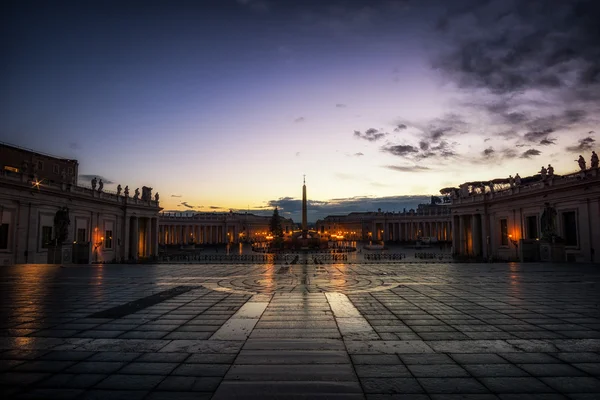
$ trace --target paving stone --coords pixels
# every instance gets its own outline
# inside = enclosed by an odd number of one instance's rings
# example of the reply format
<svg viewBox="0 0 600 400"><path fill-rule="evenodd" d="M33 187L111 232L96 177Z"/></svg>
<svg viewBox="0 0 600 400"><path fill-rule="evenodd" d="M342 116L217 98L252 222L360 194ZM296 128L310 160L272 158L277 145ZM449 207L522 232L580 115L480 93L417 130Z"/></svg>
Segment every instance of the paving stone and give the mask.
<svg viewBox="0 0 600 400"><path fill-rule="evenodd" d="M484 354L466 354L454 353L450 355L457 363L462 364L492 364L507 363L507 360L504 359L496 354L482 353Z"/></svg>
<svg viewBox="0 0 600 400"><path fill-rule="evenodd" d="M352 400L364 399L360 385L356 382L316 382L312 381L302 382L271 382L259 381L255 382L226 381L222 382L212 399L217 400L242 399L290 399L301 393L303 397L313 399L329 399L336 397Z"/></svg>
<svg viewBox="0 0 600 400"><path fill-rule="evenodd" d="M506 364L468 364L462 365L469 373L475 377L525 377L530 375L523 370L511 364L504 363Z"/></svg>
<svg viewBox="0 0 600 400"><path fill-rule="evenodd" d="M142 400L148 395L148 391L134 390L89 390L84 393L83 399L88 400Z"/></svg>
<svg viewBox="0 0 600 400"><path fill-rule="evenodd" d="M572 363L600 363L600 354L587 352L588 353L559 353L554 355L560 360Z"/></svg>
<svg viewBox="0 0 600 400"><path fill-rule="evenodd" d="M478 380L481 382L491 391L495 393L543 393L554 392L554 390L548 386L544 384L544 382L532 377L482 377Z"/></svg>
<svg viewBox="0 0 600 400"><path fill-rule="evenodd" d="M407 367L413 375L418 378L425 377L467 377L470 375L463 368L458 365L454 364L429 364L425 365L421 364L412 364Z"/></svg>
<svg viewBox="0 0 600 400"><path fill-rule="evenodd" d="M38 386L52 388L69 388L86 389L91 387L98 383L107 377L109 375L101 374L75 374L61 373L53 375L49 378L39 383Z"/></svg>
<svg viewBox="0 0 600 400"><path fill-rule="evenodd" d="M452 377L448 378L444 377L438 378L418 378L418 382L423 386L427 393L453 393L458 394L481 393L486 393L490 391L473 378L456 378Z"/></svg>
<svg viewBox="0 0 600 400"><path fill-rule="evenodd" d="M21 372L57 372L61 371L74 364L76 362L70 361L27 361L13 368L14 371Z"/></svg>
<svg viewBox="0 0 600 400"><path fill-rule="evenodd" d="M138 362L132 362L124 367L117 372L120 374L128 374L151 375L168 375L180 364L176 363L160 363Z"/></svg>
<svg viewBox="0 0 600 400"><path fill-rule="evenodd" d="M576 376L585 376L586 374L581 371L566 364L550 364L546 363L544 364L518 364L518 366L526 371L533 376L537 376L538 377L542 376L546 377L555 376L559 377Z"/></svg>
<svg viewBox="0 0 600 400"><path fill-rule="evenodd" d="M113 374L108 377L95 386L95 388L100 389L129 390L150 390L159 384L164 378L164 376L156 375L137 375Z"/></svg>
<svg viewBox="0 0 600 400"><path fill-rule="evenodd" d="M397 365L374 365L355 365L355 370L357 375L361 378L375 378L402 377L407 378L412 376L410 371L404 366L399 364Z"/></svg>
<svg viewBox="0 0 600 400"><path fill-rule="evenodd" d="M351 356L352 361L355 365L360 364L385 365L401 364L402 362L397 355L377 354L370 354L366 355L362 354L355 354Z"/></svg>
<svg viewBox="0 0 600 400"><path fill-rule="evenodd" d="M97 353L94 352L76 351L51 351L38 358L38 360L68 361L80 361L90 357Z"/></svg>
<svg viewBox="0 0 600 400"><path fill-rule="evenodd" d="M357 379L352 366L349 364L293 365L240 365L234 364L228 372L224 379L228 380L283 381L283 380L294 381L352 381Z"/></svg>
<svg viewBox="0 0 600 400"><path fill-rule="evenodd" d="M346 352L338 351L318 351L296 350L283 351L267 350L242 350L235 360L236 364L338 364L349 363L350 359Z"/></svg>
<svg viewBox="0 0 600 400"><path fill-rule="evenodd" d="M179 376L196 376L221 377L225 375L230 366L227 364L199 364L183 363L178 366L172 373L172 375Z"/></svg>
<svg viewBox="0 0 600 400"><path fill-rule="evenodd" d="M222 380L220 377L200 377L178 376L168 376L158 385L157 390L183 392L190 391L195 391L212 392L216 390Z"/></svg>
<svg viewBox="0 0 600 400"><path fill-rule="evenodd" d="M137 363L138 362L173 363L180 363L187 359L191 355L188 353L144 353L139 357L135 359ZM197 362L196 360L191 362Z"/></svg>
<svg viewBox="0 0 600 400"><path fill-rule="evenodd" d="M416 379L412 378L363 378L360 380L365 393L394 393L403 394L424 393L423 389Z"/></svg>
<svg viewBox="0 0 600 400"><path fill-rule="evenodd" d="M562 393L600 393L600 380L592 377L553 377L551 378L540 378L544 383Z"/></svg>
<svg viewBox="0 0 600 400"><path fill-rule="evenodd" d="M399 357L406 365L415 364L429 365L432 364L455 364L455 362L448 356L444 354L400 354Z"/></svg>
<svg viewBox="0 0 600 400"><path fill-rule="evenodd" d="M84 390L78 389L68 389L63 388L59 389L34 389L18 395L17 398L20 399L55 399L59 400L66 399L74 399L80 397L84 392Z"/></svg>
<svg viewBox="0 0 600 400"><path fill-rule="evenodd" d="M82 361L66 369L65 372L69 373L80 374L109 374L115 372L120 369L126 364L125 362L107 361Z"/></svg>
<svg viewBox="0 0 600 400"><path fill-rule="evenodd" d="M50 376L50 373L28 372L5 372L0 374L0 386L14 386L25 387L42 380Z"/></svg>

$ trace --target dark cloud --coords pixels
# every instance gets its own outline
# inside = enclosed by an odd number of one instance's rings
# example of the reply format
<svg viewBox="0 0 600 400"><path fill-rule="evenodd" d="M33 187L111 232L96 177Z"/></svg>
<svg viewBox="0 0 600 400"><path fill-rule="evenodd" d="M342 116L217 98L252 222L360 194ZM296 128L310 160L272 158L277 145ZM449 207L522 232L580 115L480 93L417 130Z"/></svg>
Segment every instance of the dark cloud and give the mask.
<svg viewBox="0 0 600 400"><path fill-rule="evenodd" d="M407 209L416 208L418 204L429 203L431 196L425 195L409 196L371 197L362 196L347 198L332 199L324 201L316 201L308 200L307 204L308 212L308 219L312 222L330 215L346 215L352 212L362 212L377 211L380 207L383 212L401 211L405 208ZM301 199L286 197L275 200L271 200L264 206L255 208L260 210L251 210L252 213L271 216L273 208L277 206L281 213L297 222L301 220L302 203Z"/></svg>
<svg viewBox="0 0 600 400"><path fill-rule="evenodd" d="M407 129L407 125L403 124L399 124L394 128L394 132L401 132L399 131L403 130Z"/></svg>
<svg viewBox="0 0 600 400"><path fill-rule="evenodd" d="M547 139L548 135L555 131L551 128L549 128L542 131L536 131L528 132L524 135L524 139L527 141L532 142L537 142L541 140Z"/></svg>
<svg viewBox="0 0 600 400"><path fill-rule="evenodd" d="M595 139L591 137L587 137L579 140L577 144L572 146L569 146L565 149L570 152L576 152L591 151L593 148L593 144L595 143Z"/></svg>
<svg viewBox="0 0 600 400"><path fill-rule="evenodd" d="M186 202L182 202L179 204L187 208L192 209L197 208L197 206L191 205L188 203Z"/></svg>
<svg viewBox="0 0 600 400"><path fill-rule="evenodd" d="M495 152L495 151L492 147L488 147L490 148L487 148L483 151L483 155L486 157L488 157L494 154Z"/></svg>
<svg viewBox="0 0 600 400"><path fill-rule="evenodd" d="M221 208L223 207L218 206L210 206L209 208L213 210L223 209Z"/></svg>
<svg viewBox="0 0 600 400"><path fill-rule="evenodd" d="M294 122L296 123L300 123L305 121L305 117L299 117L295 119Z"/></svg>
<svg viewBox="0 0 600 400"><path fill-rule="evenodd" d="M600 31L598 23L600 19L600 2L592 0L485 0L462 0L444 3L447 11L437 25L442 43L432 65L469 97L466 106L484 111L490 122L488 130L511 139L524 134L541 133L551 129L556 133L570 129L580 129L593 122L600 108ZM548 145L554 140L542 135L528 135L526 141Z"/></svg>
<svg viewBox="0 0 600 400"><path fill-rule="evenodd" d="M354 153L354 156L358 157L363 156L364 156L364 153L360 152L356 152L358 153Z"/></svg>
<svg viewBox="0 0 600 400"><path fill-rule="evenodd" d="M410 155L414 155L414 153L419 153L419 149L411 145L394 145L390 146L385 146L381 147L381 151L389 153L393 155L401 157L405 157Z"/></svg>
<svg viewBox="0 0 600 400"><path fill-rule="evenodd" d="M347 106L346 104L338 103L337 105L336 103L336 108L346 108Z"/></svg>
<svg viewBox="0 0 600 400"><path fill-rule="evenodd" d="M182 196L183 195L172 194L171 197L177 198L181 198Z"/></svg>
<svg viewBox="0 0 600 400"><path fill-rule="evenodd" d="M114 184L115 182L104 177L100 175L87 174L83 174L78 176L78 179L81 180L89 182L96 177L97 181L98 181L102 180L104 184Z"/></svg>
<svg viewBox="0 0 600 400"><path fill-rule="evenodd" d="M379 140L383 138L388 134L384 132L381 132L378 130L374 128L370 128L366 130L364 134L359 131L355 130L353 135L357 138L363 139L372 142Z"/></svg>
<svg viewBox="0 0 600 400"><path fill-rule="evenodd" d="M429 148L429 143L424 141L420 141L419 144L419 148L424 151L428 150Z"/></svg>
<svg viewBox="0 0 600 400"><path fill-rule="evenodd" d="M549 138L544 138L538 143L541 145L554 145L556 140L557 139Z"/></svg>
<svg viewBox="0 0 600 400"><path fill-rule="evenodd" d="M508 159L512 159L517 157L518 155L516 151L514 149L506 148L501 151L501 154L502 158Z"/></svg>
<svg viewBox="0 0 600 400"><path fill-rule="evenodd" d="M489 1L471 1L467 7L463 1L460 9L456 8L437 26L459 44L438 60L436 66L452 76L461 87L486 88L496 93L518 92L532 88L557 88L568 84L557 76L566 76L568 72L574 77L576 85L596 84L600 82L600 31L596 22L600 19L600 4L593 0L554 1L540 0L517 1L493 0Z"/></svg>
<svg viewBox="0 0 600 400"><path fill-rule="evenodd" d="M529 158L540 155L541 153L542 152L536 149L529 149L527 150L521 154L521 158Z"/></svg>
<svg viewBox="0 0 600 400"><path fill-rule="evenodd" d="M417 165L409 166L404 166L388 165L383 167L385 168L396 171L403 172L423 172L428 171L431 169L430 168L422 166Z"/></svg>

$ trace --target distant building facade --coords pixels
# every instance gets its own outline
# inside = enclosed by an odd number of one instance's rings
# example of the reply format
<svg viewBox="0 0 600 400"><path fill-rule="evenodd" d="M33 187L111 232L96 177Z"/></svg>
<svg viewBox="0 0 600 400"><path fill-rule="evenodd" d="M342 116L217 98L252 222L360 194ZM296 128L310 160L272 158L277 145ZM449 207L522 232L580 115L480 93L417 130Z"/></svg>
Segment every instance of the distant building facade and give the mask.
<svg viewBox="0 0 600 400"><path fill-rule="evenodd" d="M0 143L0 165L3 170L15 173L21 173L43 182L52 184L57 183L63 183L77 184L78 170L78 161L70 159L61 158L37 152L16 146Z"/></svg>
<svg viewBox="0 0 600 400"><path fill-rule="evenodd" d="M319 234L345 240L384 241L410 242L427 238L437 241L452 241L452 224L449 204L423 204L418 206L416 210L412 210L400 212L356 212L345 215L329 216L316 222L316 226Z"/></svg>
<svg viewBox="0 0 600 400"><path fill-rule="evenodd" d="M248 213L182 213L166 212L160 214L159 225L159 245L215 244L257 242L266 241L269 234L271 216L259 216ZM294 222L290 219L280 218L284 234L291 234L294 229Z"/></svg>
<svg viewBox="0 0 600 400"><path fill-rule="evenodd" d="M47 175L43 167L36 172L23 168L5 168L17 162L2 160L3 167L0 172L0 265L27 263L49 263L49 253L57 249L56 239L58 230L64 231L64 240L59 248L60 254L56 262L65 263L126 262L152 258L158 254L158 216L160 209L158 202L148 196L143 199L115 193L78 186L71 180L59 181ZM36 161L40 153L33 152L28 156L20 149L23 159ZM68 160L61 167L71 165L76 175L77 161ZM45 165L54 165L54 158L42 158Z"/></svg>
<svg viewBox="0 0 600 400"><path fill-rule="evenodd" d="M456 255L483 259L512 260L588 262L599 262L600 238L600 173L597 167L562 176L537 176L515 182L512 178L503 182L475 183L466 183L454 190L452 202L453 238L453 249Z"/></svg>

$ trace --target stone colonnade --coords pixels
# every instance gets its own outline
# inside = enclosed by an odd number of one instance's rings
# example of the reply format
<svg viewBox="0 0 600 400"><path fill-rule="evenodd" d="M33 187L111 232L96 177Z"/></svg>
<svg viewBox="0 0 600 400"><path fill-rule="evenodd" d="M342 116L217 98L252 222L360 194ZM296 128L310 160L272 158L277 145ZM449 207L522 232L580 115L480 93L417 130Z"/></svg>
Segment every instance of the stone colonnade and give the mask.
<svg viewBox="0 0 600 400"><path fill-rule="evenodd" d="M193 224L161 224L159 227L159 245L182 245L193 244L215 244L237 242L238 230L237 225Z"/></svg>
<svg viewBox="0 0 600 400"><path fill-rule="evenodd" d="M137 260L146 258L150 258L158 256L159 228L157 217L147 217L134 215L129 217L124 225L125 232L124 236L125 242L123 259L127 260Z"/></svg>
<svg viewBox="0 0 600 400"><path fill-rule="evenodd" d="M474 214L456 215L453 216L453 236L457 239L453 241L453 253L460 255L466 255L478 257L487 257L487 252L488 245L487 241L488 235L488 228L484 216L480 213L472 213Z"/></svg>
<svg viewBox="0 0 600 400"><path fill-rule="evenodd" d="M452 224L449 220L439 221L430 221L414 220L416 221L394 222L374 222L371 233L372 237L377 240L394 241L413 241L423 237L428 237L437 239L437 241L452 241Z"/></svg>

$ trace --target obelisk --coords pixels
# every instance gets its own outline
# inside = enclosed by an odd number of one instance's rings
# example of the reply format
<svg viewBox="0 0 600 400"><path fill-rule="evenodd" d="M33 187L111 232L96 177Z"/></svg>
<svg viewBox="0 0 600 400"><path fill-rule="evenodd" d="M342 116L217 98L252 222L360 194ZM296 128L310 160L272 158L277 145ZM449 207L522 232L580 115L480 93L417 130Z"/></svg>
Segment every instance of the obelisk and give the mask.
<svg viewBox="0 0 600 400"><path fill-rule="evenodd" d="M302 196L302 238L305 239L307 238L307 231L308 233L307 224L307 199L306 190L305 179L305 175L303 175L304 179L303 183Z"/></svg>

